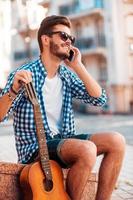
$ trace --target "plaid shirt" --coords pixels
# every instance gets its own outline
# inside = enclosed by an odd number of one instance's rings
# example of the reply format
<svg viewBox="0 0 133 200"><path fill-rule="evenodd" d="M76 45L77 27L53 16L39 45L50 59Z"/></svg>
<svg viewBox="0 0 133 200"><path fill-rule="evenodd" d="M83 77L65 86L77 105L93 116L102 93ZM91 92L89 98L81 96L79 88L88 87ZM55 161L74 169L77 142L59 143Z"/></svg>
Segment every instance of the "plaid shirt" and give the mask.
<svg viewBox="0 0 133 200"><path fill-rule="evenodd" d="M33 108L31 104L28 99L27 99L23 90L21 90L17 96L4 119L6 119L9 115L9 114L13 112L14 121L13 124L15 135L17 154L18 152L18 161L22 163L26 163L30 159L32 155L38 148L38 144L36 134L36 130L34 121L34 117ZM106 97L105 92L106 91L102 90L102 95L98 98L93 97L88 94L82 81L78 77L77 75L64 66L60 66L58 72L63 84L63 109L62 130L61 134L63 138L68 138L72 135L76 134L74 122L74 117L72 105L72 97L83 100L86 103L88 103L94 106L103 106L106 101ZM42 63L40 58L32 62L24 65L18 68L13 72L9 75L7 83L5 87L1 93L0 96L8 92L12 84L15 73L20 70L28 70L32 72L32 76L33 82L37 95L41 110L47 140L53 138L54 136L49 127L46 116L42 90L47 74L46 70ZM54 97L54 93L53 95L52 99Z"/></svg>

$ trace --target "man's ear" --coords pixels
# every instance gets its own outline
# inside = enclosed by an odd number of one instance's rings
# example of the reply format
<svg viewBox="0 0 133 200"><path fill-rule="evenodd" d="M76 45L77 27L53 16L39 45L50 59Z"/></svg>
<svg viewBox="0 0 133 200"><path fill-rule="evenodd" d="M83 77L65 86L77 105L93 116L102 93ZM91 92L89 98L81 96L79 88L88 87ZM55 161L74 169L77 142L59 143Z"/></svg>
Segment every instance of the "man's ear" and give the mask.
<svg viewBox="0 0 133 200"><path fill-rule="evenodd" d="M42 35L41 38L42 42L45 46L49 45L49 37L46 35Z"/></svg>

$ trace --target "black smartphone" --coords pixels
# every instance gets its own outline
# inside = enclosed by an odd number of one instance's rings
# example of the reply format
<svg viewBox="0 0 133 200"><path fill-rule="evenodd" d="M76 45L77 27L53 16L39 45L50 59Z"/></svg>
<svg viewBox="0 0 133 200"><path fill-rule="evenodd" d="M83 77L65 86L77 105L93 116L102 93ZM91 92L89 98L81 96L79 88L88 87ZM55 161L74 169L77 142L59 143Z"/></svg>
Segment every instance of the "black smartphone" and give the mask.
<svg viewBox="0 0 133 200"><path fill-rule="evenodd" d="M74 55L74 51L72 50L70 50L68 60L71 61L73 60Z"/></svg>

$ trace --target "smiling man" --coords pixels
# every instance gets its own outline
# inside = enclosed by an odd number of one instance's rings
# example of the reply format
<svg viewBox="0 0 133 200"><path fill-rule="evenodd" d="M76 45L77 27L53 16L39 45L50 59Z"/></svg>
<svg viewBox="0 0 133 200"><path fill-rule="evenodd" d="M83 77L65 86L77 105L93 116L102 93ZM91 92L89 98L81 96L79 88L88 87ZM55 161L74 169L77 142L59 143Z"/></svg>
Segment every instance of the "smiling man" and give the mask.
<svg viewBox="0 0 133 200"><path fill-rule="evenodd" d="M31 105L25 96L22 86L22 82L25 83L33 82L39 101L43 118L44 128L46 132L47 143L49 151L50 159L56 160L62 168L70 168L67 179L67 192L72 200L80 200L85 185L89 175L95 163L97 156L103 154L103 159L99 171L99 175L98 188L96 196L96 200L109 200L113 190L120 171L124 155L125 147L125 141L122 135L116 132L89 133L77 134L75 130L72 103L73 98L81 99L83 101L94 106L101 106L105 104L106 100L105 92L89 73L86 69L81 60L81 53L74 45L75 38L71 34L71 24L68 18L64 16L59 16L53 15L45 18L42 22L38 31L38 41L40 49L40 57L36 60L20 67L10 74L6 85L1 94L0 101L0 121L4 120L12 111L14 118L14 127L16 143L16 147L18 154L18 161L21 163L31 163L35 161L38 155L38 143L36 137L36 133L33 110ZM72 50L74 54L72 61L69 60L70 50ZM66 65L61 65L62 61L64 61Z"/></svg>

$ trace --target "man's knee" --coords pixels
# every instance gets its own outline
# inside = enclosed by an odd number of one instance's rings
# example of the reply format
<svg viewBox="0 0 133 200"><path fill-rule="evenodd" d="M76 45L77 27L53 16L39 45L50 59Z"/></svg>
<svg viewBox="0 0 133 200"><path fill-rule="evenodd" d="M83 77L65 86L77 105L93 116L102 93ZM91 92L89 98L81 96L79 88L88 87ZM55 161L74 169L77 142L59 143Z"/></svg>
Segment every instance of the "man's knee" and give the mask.
<svg viewBox="0 0 133 200"><path fill-rule="evenodd" d="M109 148L113 151L121 152L125 152L125 148L126 142L124 136L122 135L118 132L113 132L110 136L110 142L109 140L111 148Z"/></svg>
<svg viewBox="0 0 133 200"><path fill-rule="evenodd" d="M86 141L81 144L81 149L80 147L78 154L79 152L79 160L83 165L89 167L87 168L92 168L94 165L96 161L97 150L96 146L93 142L89 141Z"/></svg>

